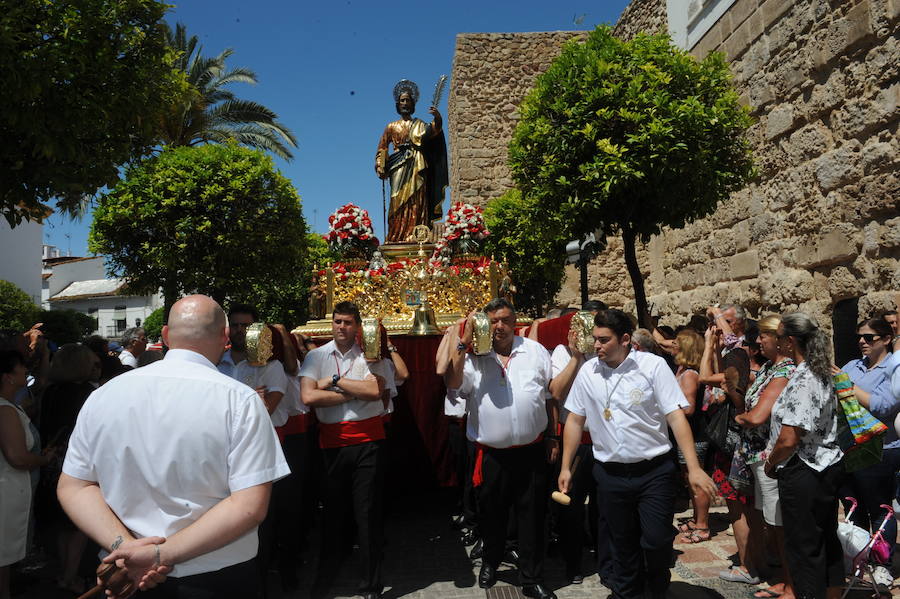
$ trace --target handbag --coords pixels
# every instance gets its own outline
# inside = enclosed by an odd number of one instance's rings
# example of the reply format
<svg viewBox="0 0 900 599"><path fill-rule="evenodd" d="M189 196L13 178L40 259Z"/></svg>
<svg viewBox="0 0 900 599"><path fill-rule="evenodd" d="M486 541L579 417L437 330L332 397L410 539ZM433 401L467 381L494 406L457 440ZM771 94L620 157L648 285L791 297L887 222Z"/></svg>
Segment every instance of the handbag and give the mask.
<svg viewBox="0 0 900 599"><path fill-rule="evenodd" d="M887 430L887 426L875 417L859 403L854 393L855 388L847 373L840 371L832 378L840 409L838 411L838 431L837 440L840 447L844 452L844 465L847 472L857 471L880 462L882 458L884 434Z"/></svg>
<svg viewBox="0 0 900 599"><path fill-rule="evenodd" d="M734 406L730 401L727 400L719 405L714 411L711 406L708 412L708 420L706 428L706 433L710 443L723 452L730 454L734 451L739 440L739 434L735 427L737 426L734 420L736 410Z"/></svg>

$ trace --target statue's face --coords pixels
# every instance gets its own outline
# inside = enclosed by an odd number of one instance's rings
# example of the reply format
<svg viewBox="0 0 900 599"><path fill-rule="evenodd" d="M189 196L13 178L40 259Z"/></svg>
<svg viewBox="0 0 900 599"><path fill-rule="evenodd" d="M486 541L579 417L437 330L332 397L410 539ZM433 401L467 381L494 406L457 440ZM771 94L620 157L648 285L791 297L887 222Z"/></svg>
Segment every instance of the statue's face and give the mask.
<svg viewBox="0 0 900 599"><path fill-rule="evenodd" d="M396 105L396 109L399 114L404 116L413 114L415 110L415 103L409 93L405 92L400 95Z"/></svg>

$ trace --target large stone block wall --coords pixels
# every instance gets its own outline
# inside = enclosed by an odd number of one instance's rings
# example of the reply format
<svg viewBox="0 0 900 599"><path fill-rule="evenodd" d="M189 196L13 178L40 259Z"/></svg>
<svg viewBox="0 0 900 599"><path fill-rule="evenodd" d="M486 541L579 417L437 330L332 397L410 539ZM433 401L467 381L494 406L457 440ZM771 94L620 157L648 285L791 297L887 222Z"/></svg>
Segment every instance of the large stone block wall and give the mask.
<svg viewBox="0 0 900 599"><path fill-rule="evenodd" d="M737 89L757 120L749 132L760 172L759 179L721 205L713 215L676 230L668 230L638 250L651 302L663 319L676 324L714 302L740 301L756 312L805 309L827 324L835 302L858 296L860 317L890 305L890 292L900 290L900 193L898 132L900 93L900 0L737 0L691 51L699 58L714 50L724 52L731 64ZM590 295L629 309L633 306L631 284L625 269L620 240L610 239L607 251L592 263L589 273ZM455 99L469 101L466 134L452 137L454 158L489 137L497 153L484 159L505 164L505 148L514 124L514 109L500 128L476 117L489 109L458 90ZM634 0L616 25L616 33L626 38L641 30L657 31L665 26L665 0ZM482 203L504 191L512 182L505 178L467 190L467 178L451 179L455 196ZM456 85L478 87L476 73L500 69L500 58L473 71L453 65ZM559 296L560 303L578 303L577 276L572 276ZM527 90L516 89L509 98L521 98ZM497 50L482 49L485 57L498 56ZM460 118L451 103L450 121ZM534 34L523 34L536 49Z"/></svg>

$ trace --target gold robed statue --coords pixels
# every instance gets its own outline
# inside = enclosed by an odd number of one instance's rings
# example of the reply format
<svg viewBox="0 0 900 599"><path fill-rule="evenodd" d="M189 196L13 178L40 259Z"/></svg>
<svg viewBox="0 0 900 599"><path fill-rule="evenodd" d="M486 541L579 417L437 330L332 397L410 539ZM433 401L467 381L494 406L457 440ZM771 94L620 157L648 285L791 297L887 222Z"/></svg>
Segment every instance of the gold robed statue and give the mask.
<svg viewBox="0 0 900 599"><path fill-rule="evenodd" d="M401 118L388 124L379 142L375 162L375 170L379 177L390 181L391 195L388 217L388 230L385 241L389 243L401 243L410 241L415 227L421 224L431 229L432 221L441 218L444 190L448 183L447 152L441 116L435 105L428 108L433 120L429 125L413 116L420 92L414 82L404 79L395 84L393 92L396 109ZM393 145L393 152L389 154L388 149Z"/></svg>

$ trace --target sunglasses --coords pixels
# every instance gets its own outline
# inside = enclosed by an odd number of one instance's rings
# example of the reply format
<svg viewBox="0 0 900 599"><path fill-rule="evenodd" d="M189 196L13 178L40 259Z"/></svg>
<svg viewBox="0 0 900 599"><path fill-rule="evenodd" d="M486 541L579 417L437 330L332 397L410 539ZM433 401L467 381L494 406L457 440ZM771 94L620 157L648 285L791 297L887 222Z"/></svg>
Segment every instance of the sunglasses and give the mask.
<svg viewBox="0 0 900 599"><path fill-rule="evenodd" d="M881 338L881 335L873 334L856 334L856 338L858 342L862 338L867 344L871 344L874 341Z"/></svg>

